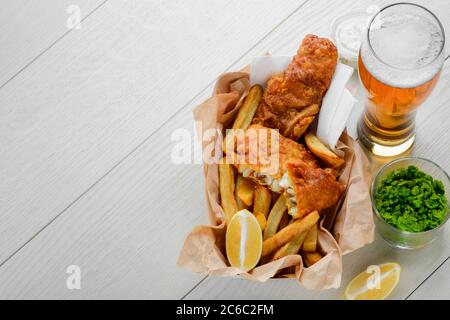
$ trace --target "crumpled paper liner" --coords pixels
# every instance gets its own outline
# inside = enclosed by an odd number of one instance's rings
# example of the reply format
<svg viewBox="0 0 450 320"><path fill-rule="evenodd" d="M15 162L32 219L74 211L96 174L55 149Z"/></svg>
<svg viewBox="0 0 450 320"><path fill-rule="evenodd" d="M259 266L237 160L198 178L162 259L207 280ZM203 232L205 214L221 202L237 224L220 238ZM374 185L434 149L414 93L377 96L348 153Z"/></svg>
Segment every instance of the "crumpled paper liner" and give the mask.
<svg viewBox="0 0 450 320"><path fill-rule="evenodd" d="M204 168L207 211L211 225L203 225L195 227L187 237L181 250L177 264L190 271L220 276L239 276L245 279L263 282L280 274L282 270L288 268L295 268L295 274L282 274L283 278L294 278L303 286L310 289L321 289L336 288L340 286L342 270L342 255L357 249L373 241L374 235L374 228L369 190L370 173L368 160L358 144L344 132L336 148L345 155L346 164L341 173L340 179L347 187L345 194L337 207L329 210L322 221L318 239L320 251L325 255L320 261L308 268L303 266L301 255L293 255L259 266L247 273L243 273L239 269L229 266L225 253L225 233L224 212L220 205L218 168L217 164L205 164ZM233 72L224 74L217 81L213 96L197 107L194 111L195 120L202 122L201 131L197 133L201 138L206 130L216 129L221 131L231 125L249 89L249 72ZM202 141L203 150L212 141ZM222 139L219 135L214 139Z"/></svg>

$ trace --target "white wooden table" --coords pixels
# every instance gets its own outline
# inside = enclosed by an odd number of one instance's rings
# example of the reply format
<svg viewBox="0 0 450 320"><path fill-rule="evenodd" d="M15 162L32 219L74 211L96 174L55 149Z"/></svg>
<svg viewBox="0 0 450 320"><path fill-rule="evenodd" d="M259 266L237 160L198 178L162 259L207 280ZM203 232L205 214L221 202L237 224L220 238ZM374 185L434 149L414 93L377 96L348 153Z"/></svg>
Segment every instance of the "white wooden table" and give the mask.
<svg viewBox="0 0 450 320"><path fill-rule="evenodd" d="M319 292L305 290L292 281L259 283L227 278L214 278L186 272L175 265L185 235L196 225L208 222L204 210L202 168L198 165L175 165L170 162L171 134L176 128L185 128L193 132L192 108L211 94L213 82L220 73L241 68L255 55L265 52L292 54L306 33L328 36L332 19L356 7L353 0L226 1L98 0L4 0L0 12L0 298L58 298L69 299L92 298L200 298L334 299L342 297L342 289ZM440 239L425 249L411 252L392 249L378 238L374 243L345 257L342 287L354 276L371 264L395 261L403 266L401 281L391 297L397 299L450 298L450 231L448 227ZM449 172L450 67L446 65L437 88L418 114L418 137L412 154L433 159ZM435 11L450 34L450 2L446 0L417 1ZM81 268L81 290L68 290L66 268L75 264ZM393 1L363 0L356 3L364 10L370 5L383 5ZM76 13L71 5L81 10L80 28L70 28Z"/></svg>

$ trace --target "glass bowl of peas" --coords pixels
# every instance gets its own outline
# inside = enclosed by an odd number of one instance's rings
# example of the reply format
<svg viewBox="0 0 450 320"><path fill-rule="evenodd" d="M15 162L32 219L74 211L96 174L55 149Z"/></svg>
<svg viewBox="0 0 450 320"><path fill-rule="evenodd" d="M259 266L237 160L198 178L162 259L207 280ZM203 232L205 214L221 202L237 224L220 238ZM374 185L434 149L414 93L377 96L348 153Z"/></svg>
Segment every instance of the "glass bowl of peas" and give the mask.
<svg viewBox="0 0 450 320"><path fill-rule="evenodd" d="M450 179L447 173L435 163L427 159L411 157L407 157L394 160L383 166L374 177L371 188L371 197L375 223L377 230L384 240L395 247L406 249L415 249L423 247L432 242L442 232L450 215L449 207Z"/></svg>

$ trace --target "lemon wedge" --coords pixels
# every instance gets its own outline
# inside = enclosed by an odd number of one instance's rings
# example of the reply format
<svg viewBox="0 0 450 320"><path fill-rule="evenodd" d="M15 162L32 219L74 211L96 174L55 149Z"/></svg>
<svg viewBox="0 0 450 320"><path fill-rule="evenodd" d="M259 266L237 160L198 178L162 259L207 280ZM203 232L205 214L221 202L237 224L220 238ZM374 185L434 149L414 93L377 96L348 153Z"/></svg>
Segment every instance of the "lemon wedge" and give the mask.
<svg viewBox="0 0 450 320"><path fill-rule="evenodd" d="M356 276L347 286L345 292L346 299L351 300L382 300L389 296L397 285L400 277L401 269L400 265L396 263L387 263L381 265L371 266L365 271Z"/></svg>
<svg viewBox="0 0 450 320"><path fill-rule="evenodd" d="M231 220L227 228L226 235L226 251L228 259L231 265L246 272L254 268L258 263L260 259L262 251L262 231L259 223L253 214L245 209L236 213Z"/></svg>

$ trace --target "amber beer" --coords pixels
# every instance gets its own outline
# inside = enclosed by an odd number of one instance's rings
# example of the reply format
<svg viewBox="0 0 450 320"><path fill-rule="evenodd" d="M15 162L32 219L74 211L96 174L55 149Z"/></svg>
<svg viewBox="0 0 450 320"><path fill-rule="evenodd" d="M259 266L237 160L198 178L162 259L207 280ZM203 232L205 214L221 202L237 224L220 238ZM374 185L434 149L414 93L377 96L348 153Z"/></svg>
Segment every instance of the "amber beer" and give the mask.
<svg viewBox="0 0 450 320"><path fill-rule="evenodd" d="M373 153L384 156L391 156L404 152L413 144L415 136L415 116L418 108L430 94L437 83L444 60L444 32L440 23L432 13L421 6L410 4L396 4L387 7L380 11L373 19L368 28L367 36L363 39L359 55L358 64L360 80L367 93L366 109L360 120L358 127L358 133L361 140Z"/></svg>
<svg viewBox="0 0 450 320"><path fill-rule="evenodd" d="M370 97L366 105L366 112L363 119L367 126L372 129L375 136L386 137L392 136L398 138L407 138L414 128L414 119L416 110L425 100L429 95L434 87L439 77L440 72L436 73L433 78L422 84L409 88L397 87L384 83L373 76L364 65L360 56L358 62L359 72L361 81L368 92Z"/></svg>

